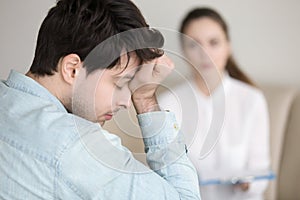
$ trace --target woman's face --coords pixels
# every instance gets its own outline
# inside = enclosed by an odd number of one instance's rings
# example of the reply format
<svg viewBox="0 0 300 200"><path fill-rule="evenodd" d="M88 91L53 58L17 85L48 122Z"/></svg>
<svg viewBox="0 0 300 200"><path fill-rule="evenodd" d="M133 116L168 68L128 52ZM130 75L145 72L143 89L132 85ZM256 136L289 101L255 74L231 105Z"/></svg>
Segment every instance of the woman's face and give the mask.
<svg viewBox="0 0 300 200"><path fill-rule="evenodd" d="M193 39L192 40L185 38L183 41L183 49L186 56L189 60L193 66L195 66L201 73L205 73L209 69L216 67L219 73L223 74L228 59L230 54L230 45L225 33L220 25L215 21L207 17L204 17L190 21L185 30L184 34Z"/></svg>

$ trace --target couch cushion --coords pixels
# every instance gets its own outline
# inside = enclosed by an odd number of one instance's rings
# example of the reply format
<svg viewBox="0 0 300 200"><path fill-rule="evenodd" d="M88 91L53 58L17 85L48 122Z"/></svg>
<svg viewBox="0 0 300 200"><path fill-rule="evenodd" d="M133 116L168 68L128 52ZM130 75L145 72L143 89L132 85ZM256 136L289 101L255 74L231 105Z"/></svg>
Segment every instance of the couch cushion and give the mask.
<svg viewBox="0 0 300 200"><path fill-rule="evenodd" d="M277 176L279 176L279 171L282 154L283 144L284 139L288 120L291 106L295 98L296 94L296 89L292 88L279 86L275 85L264 85L261 87L265 95L267 102L269 110L270 120L270 137L271 167ZM266 192L266 199L272 200L277 198L277 191L278 191L277 187L279 178L271 182Z"/></svg>
<svg viewBox="0 0 300 200"><path fill-rule="evenodd" d="M280 169L278 191L279 189L279 199L300 199L300 191L299 187L300 173L300 153L299 149L300 145L300 92L297 97L293 104L291 110L290 116L284 143L284 148L283 148L281 165Z"/></svg>

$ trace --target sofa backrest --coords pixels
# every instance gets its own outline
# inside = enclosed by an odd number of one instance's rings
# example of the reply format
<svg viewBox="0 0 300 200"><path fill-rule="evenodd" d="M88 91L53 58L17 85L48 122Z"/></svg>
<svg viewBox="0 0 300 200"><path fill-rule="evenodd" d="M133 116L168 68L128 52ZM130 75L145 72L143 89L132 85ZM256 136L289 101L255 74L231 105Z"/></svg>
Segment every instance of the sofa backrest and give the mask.
<svg viewBox="0 0 300 200"><path fill-rule="evenodd" d="M287 128L289 121L289 117L292 104L296 96L296 89L292 88L279 86L275 85L262 85L262 89L266 98L268 106L270 119L270 145L271 167L277 176L275 180L270 182L269 186L264 197L268 200L276 200L278 196L278 186L280 174L280 165L282 158L282 154L284 147L284 140Z"/></svg>
<svg viewBox="0 0 300 200"><path fill-rule="evenodd" d="M300 190L299 186L300 174L300 92L297 97L293 103L290 114L289 118L289 122L287 126L287 130L285 135L284 146L282 154L282 159L280 168L278 188L278 196L280 200L296 199L300 199Z"/></svg>

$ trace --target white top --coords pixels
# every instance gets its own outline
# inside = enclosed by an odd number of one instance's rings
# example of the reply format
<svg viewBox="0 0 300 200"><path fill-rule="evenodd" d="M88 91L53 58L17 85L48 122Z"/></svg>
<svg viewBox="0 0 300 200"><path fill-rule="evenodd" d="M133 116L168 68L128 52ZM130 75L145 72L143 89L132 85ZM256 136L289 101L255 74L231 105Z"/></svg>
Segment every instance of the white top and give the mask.
<svg viewBox="0 0 300 200"><path fill-rule="evenodd" d="M183 131L186 137L190 158L197 170L199 178L206 178L239 173L243 171L267 171L270 165L269 150L269 121L267 107L265 99L261 91L249 85L225 75L223 79L223 84L220 84L211 96L207 97L200 92L193 83L185 83L175 87L158 95L158 100L161 107L175 112L176 116ZM246 193L230 185L219 185L201 186L201 195L203 200L236 199L240 200L245 199L251 199L256 200L263 199L263 194L267 186L267 181L257 181L250 184L250 188Z"/></svg>

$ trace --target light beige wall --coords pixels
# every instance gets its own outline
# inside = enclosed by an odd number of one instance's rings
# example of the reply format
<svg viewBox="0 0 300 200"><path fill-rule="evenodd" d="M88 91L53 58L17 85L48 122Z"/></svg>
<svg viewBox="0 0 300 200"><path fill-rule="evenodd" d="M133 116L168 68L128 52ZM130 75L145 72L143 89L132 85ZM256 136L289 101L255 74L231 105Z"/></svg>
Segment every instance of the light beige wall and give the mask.
<svg viewBox="0 0 300 200"><path fill-rule="evenodd" d="M258 0L228 0L224 1L218 0L150 0L134 0L140 8L151 26L165 27L177 30L180 22L187 11L197 6L208 6L216 9L223 15L230 27L230 30L234 54L242 69L248 73L253 79L259 82L270 83L276 83L295 86L300 88L300 14L300 1L296 0L266 0L262 1Z"/></svg>
<svg viewBox="0 0 300 200"><path fill-rule="evenodd" d="M34 55L34 51L39 28L41 23L43 19L46 15L49 9L55 2L55 0L1 0L0 3L0 72L0 79L6 79L9 72L12 68L20 72L26 72L31 64Z"/></svg>
<svg viewBox="0 0 300 200"><path fill-rule="evenodd" d="M292 85L300 88L300 49L300 1L296 0L266 0L262 1L258 0L229 0L225 1L215 0L189 0L185 1L181 0L134 0L140 8L151 25L177 30L180 21L186 12L190 9L196 6L207 5L220 11L230 25L233 50L236 57L242 68L257 81L269 83L277 83L287 85ZM30 65L33 57L38 30L41 23L48 10L55 2L55 0L28 0L24 1L16 0L1 0L0 5L0 24L1 28L0 35L0 80L6 77L12 67L21 72L25 72Z"/></svg>

